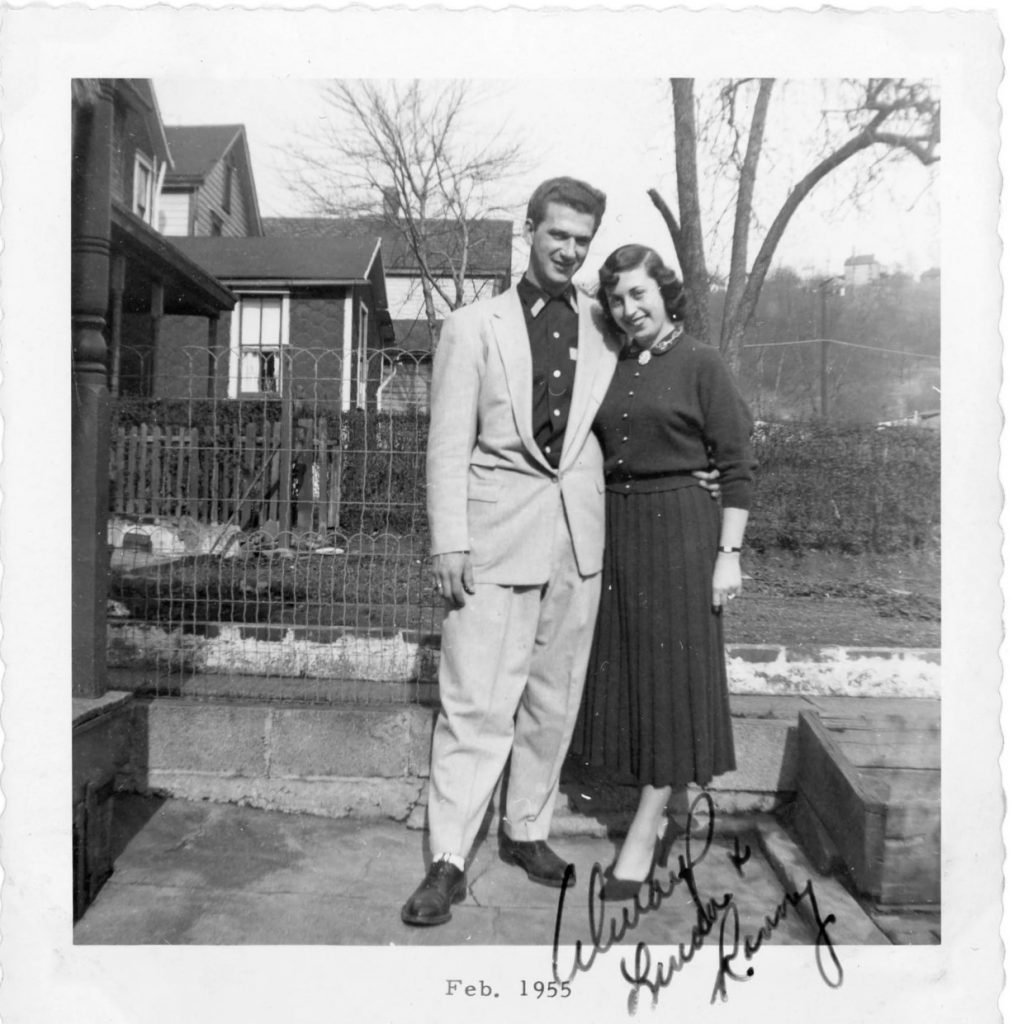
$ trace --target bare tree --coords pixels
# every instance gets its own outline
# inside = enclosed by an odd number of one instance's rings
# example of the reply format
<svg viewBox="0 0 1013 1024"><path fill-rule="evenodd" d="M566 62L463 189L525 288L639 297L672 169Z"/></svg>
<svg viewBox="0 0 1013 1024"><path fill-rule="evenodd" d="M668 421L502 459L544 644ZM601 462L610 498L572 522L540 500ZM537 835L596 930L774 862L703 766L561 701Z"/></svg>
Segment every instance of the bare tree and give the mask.
<svg viewBox="0 0 1013 1024"><path fill-rule="evenodd" d="M719 338L720 348L735 373L739 369L742 343L754 317L759 296L777 248L788 225L803 201L824 178L858 155L877 146L885 160L912 156L927 166L939 160L940 104L931 83L898 79L877 79L842 83L842 90L855 98L822 125L796 125L799 137L815 136L831 122L838 130L823 152L814 156L814 165L796 181L766 229L758 226L754 193L759 178L774 79L727 81L720 87L717 109L710 112L710 125L718 121L727 127L724 165L735 177L734 210L726 300ZM697 159L700 137L694 79L671 79L671 91L675 133L678 218L656 188L648 193L667 224L686 283L688 303L687 326L692 333L707 339L711 338L707 293L711 279L706 264ZM866 168L865 183L870 186L880 169L876 160ZM757 254L749 266L750 238L759 238ZM747 117L741 110L753 96L752 110Z"/></svg>
<svg viewBox="0 0 1013 1024"><path fill-rule="evenodd" d="M467 285L470 258L485 241L481 221L505 210L489 203L490 186L498 186L516 170L520 147L496 134L477 137L466 122L470 86L461 82L335 80L323 86L323 96L331 114L311 132L304 132L293 152L298 170L291 186L318 214L376 218L401 242L418 270L431 341L435 349L440 319L437 304L454 310L469 300Z"/></svg>

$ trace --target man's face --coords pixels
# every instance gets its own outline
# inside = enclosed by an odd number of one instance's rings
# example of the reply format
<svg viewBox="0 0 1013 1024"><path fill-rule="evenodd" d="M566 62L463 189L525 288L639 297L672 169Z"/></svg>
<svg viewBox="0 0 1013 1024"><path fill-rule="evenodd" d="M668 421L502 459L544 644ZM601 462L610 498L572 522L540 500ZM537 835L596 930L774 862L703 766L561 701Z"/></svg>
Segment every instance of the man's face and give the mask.
<svg viewBox="0 0 1013 1024"><path fill-rule="evenodd" d="M550 294L556 294L566 287L585 260L595 229L594 214L580 212L566 205L551 201L546 206L545 215L536 227L530 220L526 221L524 235L531 247L527 275L534 283Z"/></svg>

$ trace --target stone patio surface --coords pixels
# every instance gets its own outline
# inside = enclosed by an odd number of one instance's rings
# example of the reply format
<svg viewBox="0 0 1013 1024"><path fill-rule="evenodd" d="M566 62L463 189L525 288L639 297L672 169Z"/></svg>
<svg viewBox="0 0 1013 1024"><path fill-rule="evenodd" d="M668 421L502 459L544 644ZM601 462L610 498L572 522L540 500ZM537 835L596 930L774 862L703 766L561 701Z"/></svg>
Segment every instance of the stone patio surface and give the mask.
<svg viewBox="0 0 1013 1024"><path fill-rule="evenodd" d="M480 838L468 867L468 895L445 926L417 929L402 924L398 910L422 877L425 866L426 834L396 822L325 818L220 804L124 795L116 798L113 874L74 929L79 944L348 945L378 946L455 945L552 945L559 901L558 891L531 883L520 869L500 861L494 833ZM733 896L743 936L757 932L789 894L802 891L811 877L821 916L836 915L828 933L836 945L888 943L891 939L834 879L817 876L793 841L771 816L739 815L722 822L708 851L695 840L693 876L702 902ZM568 891L560 920L560 949L571 951L577 938L589 945L588 884L594 863L605 866L614 860L618 839L592 835L554 837L552 847L576 866L577 885ZM685 881L672 884L667 870L657 875L672 893L625 934L622 944L691 942L697 914ZM786 913L765 942L811 944L815 935L807 898ZM893 925L895 942L938 942L931 920L902 915ZM621 916L624 904L609 904L607 916ZM717 941L719 921L704 938L707 945ZM669 867L677 868L677 853L686 849L677 844ZM738 844L741 873L730 856Z"/></svg>

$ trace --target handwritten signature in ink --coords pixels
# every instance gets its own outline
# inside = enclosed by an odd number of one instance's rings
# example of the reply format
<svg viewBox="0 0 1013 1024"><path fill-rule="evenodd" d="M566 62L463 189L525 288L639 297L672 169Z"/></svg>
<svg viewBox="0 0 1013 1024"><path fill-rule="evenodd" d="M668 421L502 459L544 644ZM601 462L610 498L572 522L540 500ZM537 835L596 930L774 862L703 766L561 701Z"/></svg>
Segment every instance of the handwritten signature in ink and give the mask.
<svg viewBox="0 0 1013 1024"><path fill-rule="evenodd" d="M603 879L602 867L595 862L589 878L587 904L591 945L577 939L573 946L573 960L567 977L562 977L559 970L560 936L567 886L561 887L555 924L552 957L553 976L557 982L573 980L578 973L590 970L599 954L606 952L637 927L642 918L660 908L681 884L686 886L697 913L687 941L679 942L674 953L654 964L648 943L637 943L631 971L624 956L620 963L620 974L632 986L627 1005L631 1015L637 1011L641 989L651 993L653 1007L657 1005L659 993L686 964L690 963L708 935L717 925L719 964L710 1002L727 999L727 980L746 981L754 975L753 966L745 966L740 960L750 961L772 935L792 907L802 914L799 905L804 904L816 926L815 949L818 969L825 983L836 989L843 981L843 971L827 927L836 920L833 914L822 917L811 879L799 891L787 892L754 934L742 936L738 908L731 893L705 897L699 893L695 871L711 850L714 831L714 803L709 794L701 793L691 806L686 822L685 853L678 856L678 872L669 872L667 884L652 878L645 902L638 893L631 907L624 906L618 919L611 918L606 929L606 907L598 895ZM748 844L743 848L736 837L734 848L728 855L739 876L751 853ZM698 839L693 832L698 803L705 803L706 829ZM567 865L567 875L575 873L572 865Z"/></svg>

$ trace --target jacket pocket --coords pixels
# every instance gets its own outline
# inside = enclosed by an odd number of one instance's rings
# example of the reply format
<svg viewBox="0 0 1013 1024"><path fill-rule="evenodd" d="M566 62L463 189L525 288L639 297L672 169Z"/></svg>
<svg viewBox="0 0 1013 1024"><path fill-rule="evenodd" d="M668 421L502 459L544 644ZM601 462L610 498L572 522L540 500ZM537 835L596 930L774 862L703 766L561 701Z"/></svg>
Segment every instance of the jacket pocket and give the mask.
<svg viewBox="0 0 1013 1024"><path fill-rule="evenodd" d="M497 502L499 499L500 485L497 481L489 479L473 478L469 481L468 488L468 500L472 500L486 502Z"/></svg>

